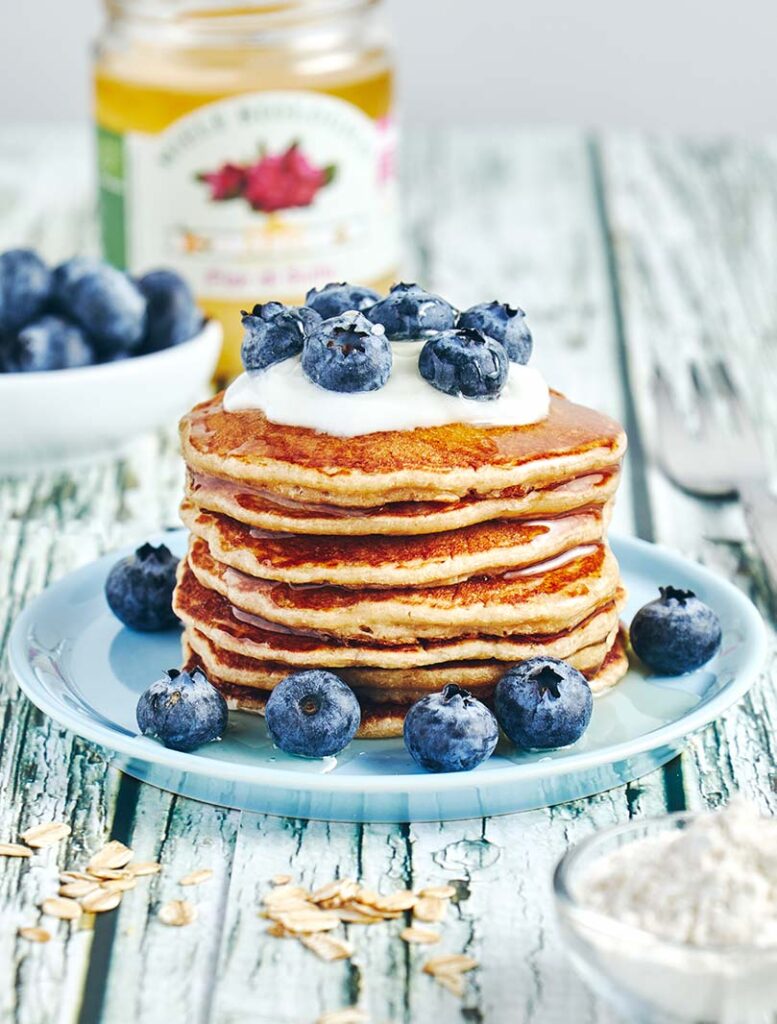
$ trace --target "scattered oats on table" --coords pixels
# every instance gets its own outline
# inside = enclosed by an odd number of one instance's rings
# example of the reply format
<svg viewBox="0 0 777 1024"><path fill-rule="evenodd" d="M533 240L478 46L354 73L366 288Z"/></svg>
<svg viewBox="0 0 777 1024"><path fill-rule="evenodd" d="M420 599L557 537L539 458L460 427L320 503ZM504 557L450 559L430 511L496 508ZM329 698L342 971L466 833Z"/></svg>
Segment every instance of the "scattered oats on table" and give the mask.
<svg viewBox="0 0 777 1024"><path fill-rule="evenodd" d="M188 873L179 880L179 884L183 886L196 886L212 878L214 873L212 869L208 868L202 868Z"/></svg>
<svg viewBox="0 0 777 1024"><path fill-rule="evenodd" d="M29 941L40 943L48 942L51 938L51 934L45 929L41 927L29 926L19 928L17 933L20 937Z"/></svg>
<svg viewBox="0 0 777 1024"><path fill-rule="evenodd" d="M326 1012L317 1019L316 1024L368 1024L369 1017L366 1012L355 1007L350 1007L339 1010Z"/></svg>
<svg viewBox="0 0 777 1024"><path fill-rule="evenodd" d="M286 931L299 935L331 930L339 926L340 922L339 917L313 907L307 909L282 911L275 912L272 919L282 926Z"/></svg>
<svg viewBox="0 0 777 1024"><path fill-rule="evenodd" d="M425 897L418 900L413 907L413 915L415 919L428 923L438 923L442 921L446 915L448 905L446 900L429 897Z"/></svg>
<svg viewBox="0 0 777 1024"><path fill-rule="evenodd" d="M456 895L456 888L450 885L439 885L422 888L417 895L421 898L430 898L443 900L450 899Z"/></svg>
<svg viewBox="0 0 777 1024"><path fill-rule="evenodd" d="M84 879L73 879L75 880L63 882L60 886L59 891L59 896L73 899L80 899L99 888L99 882L95 879L86 880Z"/></svg>
<svg viewBox="0 0 777 1024"><path fill-rule="evenodd" d="M88 864L88 871L93 872L104 869L111 869L118 870L126 867L134 856L134 851L118 840L111 840L92 856Z"/></svg>
<svg viewBox="0 0 777 1024"><path fill-rule="evenodd" d="M198 913L197 907L185 900L173 899L164 904L160 909L158 916L161 922L167 925L179 927L188 925L192 923L197 919Z"/></svg>
<svg viewBox="0 0 777 1024"><path fill-rule="evenodd" d="M41 910L44 915L54 917L63 920L77 920L82 914L82 905L74 899L61 896L45 898L41 904Z"/></svg>
<svg viewBox="0 0 777 1024"><path fill-rule="evenodd" d="M71 826L63 822L47 822L33 826L22 833L20 837L27 846L35 848L41 848L53 845L68 837L71 833Z"/></svg>
<svg viewBox="0 0 777 1024"><path fill-rule="evenodd" d="M336 937L326 932L322 932L314 934L300 936L300 943L317 955L320 959L331 962L350 958L353 954L354 948L350 942Z"/></svg>
<svg viewBox="0 0 777 1024"><path fill-rule="evenodd" d="M100 881L100 888L109 892L115 892L120 893L134 889L137 885L137 879L133 876L125 877L111 879L105 879Z"/></svg>
<svg viewBox="0 0 777 1024"><path fill-rule="evenodd" d="M133 878L134 874L130 871L126 869L106 868L95 867L97 868L90 868L87 873L91 877L102 881L117 880Z"/></svg>
<svg viewBox="0 0 777 1024"><path fill-rule="evenodd" d="M89 913L103 913L114 909L119 906L122 896L120 892L111 892L100 887L82 897L81 904L83 910Z"/></svg>
<svg viewBox="0 0 777 1024"><path fill-rule="evenodd" d="M405 942L411 944L433 944L439 941L441 937L439 933L431 929L414 926L403 929L398 936Z"/></svg>
<svg viewBox="0 0 777 1024"><path fill-rule="evenodd" d="M422 970L433 977L435 981L459 997L463 996L465 988L465 980L463 975L479 966L478 962L465 954L441 954L426 961Z"/></svg>
<svg viewBox="0 0 777 1024"><path fill-rule="evenodd" d="M33 851L27 846L15 843L0 843L0 856L9 857L26 858L30 857Z"/></svg>
<svg viewBox="0 0 777 1024"><path fill-rule="evenodd" d="M138 877L151 875L159 873L163 867L158 862L145 861L147 862L133 862L127 866L127 870L133 875Z"/></svg>

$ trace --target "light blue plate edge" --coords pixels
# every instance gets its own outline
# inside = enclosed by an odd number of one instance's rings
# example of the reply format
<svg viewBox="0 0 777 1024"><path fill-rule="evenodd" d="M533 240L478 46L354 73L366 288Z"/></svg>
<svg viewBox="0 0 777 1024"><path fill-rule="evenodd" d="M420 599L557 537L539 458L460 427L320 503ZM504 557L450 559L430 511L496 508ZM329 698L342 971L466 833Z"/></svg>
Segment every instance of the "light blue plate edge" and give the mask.
<svg viewBox="0 0 777 1024"><path fill-rule="evenodd" d="M468 774L339 776L335 775L304 775L281 768L268 769L174 751L138 737L124 736L57 702L40 685L26 657L26 638L34 623L44 614L48 603L66 595L68 588L94 578L100 587L113 562L134 547L111 553L54 583L28 605L15 621L9 640L9 662L22 690L36 706L69 730L114 752L114 762L124 771L151 784L210 802L265 811L293 816L348 821L448 820L517 811L599 792L634 779L666 763L681 750L686 737L704 727L742 698L757 677L766 655L767 639L764 623L753 603L733 584L667 548L633 538L610 538L616 557L625 561L649 561L649 575L669 579L680 575L731 606L742 620L749 647L735 678L716 695L677 720L634 739L597 750L570 755L558 761L528 763L490 770L488 763ZM176 544L186 538L183 530L158 535L154 541ZM570 795L564 795L563 778L582 776ZM521 800L510 794L518 781L529 793ZM365 797L371 797L372 808L365 806Z"/></svg>

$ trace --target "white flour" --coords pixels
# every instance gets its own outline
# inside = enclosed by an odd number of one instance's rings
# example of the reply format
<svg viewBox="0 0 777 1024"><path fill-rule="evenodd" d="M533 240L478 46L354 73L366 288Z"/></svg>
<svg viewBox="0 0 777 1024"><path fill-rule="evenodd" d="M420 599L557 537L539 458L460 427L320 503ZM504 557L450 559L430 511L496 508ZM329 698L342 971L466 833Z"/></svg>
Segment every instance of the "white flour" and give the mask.
<svg viewBox="0 0 777 1024"><path fill-rule="evenodd" d="M759 817L755 809L742 799L735 799L725 810L704 815L683 831L672 830L648 838L632 841L602 858L580 879L580 901L617 919L668 939L697 946L744 945L764 946L777 945L777 820Z"/></svg>

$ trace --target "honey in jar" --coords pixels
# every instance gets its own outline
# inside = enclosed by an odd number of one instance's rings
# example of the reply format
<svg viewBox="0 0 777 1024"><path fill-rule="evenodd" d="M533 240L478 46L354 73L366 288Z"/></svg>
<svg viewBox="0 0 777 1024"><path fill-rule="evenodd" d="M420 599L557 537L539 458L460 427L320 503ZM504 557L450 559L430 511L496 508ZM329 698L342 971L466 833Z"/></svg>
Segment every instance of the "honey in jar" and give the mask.
<svg viewBox="0 0 777 1024"><path fill-rule="evenodd" d="M308 287L345 280L385 290L397 273L399 243L395 154L396 130L392 112L392 65L380 0L289 0L236 6L233 0L108 0L108 20L96 52L95 83L101 230L104 256L134 274L159 266L173 267L190 282L206 314L222 320L226 339L218 375L226 379L240 372L240 310L271 299L300 304Z"/></svg>

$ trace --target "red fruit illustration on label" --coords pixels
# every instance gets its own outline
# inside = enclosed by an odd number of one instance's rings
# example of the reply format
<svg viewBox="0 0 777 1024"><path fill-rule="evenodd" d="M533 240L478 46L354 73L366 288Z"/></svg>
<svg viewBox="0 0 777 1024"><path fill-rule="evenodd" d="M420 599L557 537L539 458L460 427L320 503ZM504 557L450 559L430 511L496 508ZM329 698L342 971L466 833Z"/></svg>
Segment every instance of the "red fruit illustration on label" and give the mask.
<svg viewBox="0 0 777 1024"><path fill-rule="evenodd" d="M197 179L206 183L210 186L211 192L210 199L215 200L226 200L236 198L242 195L244 189L246 176L245 168L231 163L226 163L215 172L202 173L197 175Z"/></svg>
<svg viewBox="0 0 777 1024"><path fill-rule="evenodd" d="M336 170L334 164L318 168L302 151L295 141L283 153L276 155L264 154L252 164L241 165L226 163L216 171L197 174L197 179L210 185L210 200L218 201L243 197L254 210L269 213L292 208L309 206L314 200L319 190L329 184L335 176Z"/></svg>

